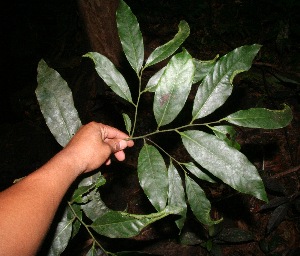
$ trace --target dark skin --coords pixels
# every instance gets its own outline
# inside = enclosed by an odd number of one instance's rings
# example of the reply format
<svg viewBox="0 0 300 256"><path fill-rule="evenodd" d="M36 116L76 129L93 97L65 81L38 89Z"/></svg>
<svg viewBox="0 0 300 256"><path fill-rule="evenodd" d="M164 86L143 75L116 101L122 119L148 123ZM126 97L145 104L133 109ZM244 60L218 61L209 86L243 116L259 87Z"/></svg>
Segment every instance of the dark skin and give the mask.
<svg viewBox="0 0 300 256"><path fill-rule="evenodd" d="M94 170L105 164L111 164L110 155L114 154L117 160L122 161L126 158L123 150L134 145L133 141L128 140L128 135L112 127L99 123L92 122L82 126L65 148L57 154L43 166L6 190L0 193L0 256L20 255L25 256L31 256L36 254L41 243L47 232L59 205L62 199L69 187L80 175Z"/></svg>

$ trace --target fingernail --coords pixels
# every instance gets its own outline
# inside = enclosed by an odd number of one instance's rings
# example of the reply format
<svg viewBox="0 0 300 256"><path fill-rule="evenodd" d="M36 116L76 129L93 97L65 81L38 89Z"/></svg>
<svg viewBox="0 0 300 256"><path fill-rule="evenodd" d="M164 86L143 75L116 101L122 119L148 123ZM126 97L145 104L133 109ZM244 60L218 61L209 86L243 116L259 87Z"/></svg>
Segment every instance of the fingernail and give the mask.
<svg viewBox="0 0 300 256"><path fill-rule="evenodd" d="M126 141L121 140L119 143L120 150L121 150L125 149L127 145Z"/></svg>

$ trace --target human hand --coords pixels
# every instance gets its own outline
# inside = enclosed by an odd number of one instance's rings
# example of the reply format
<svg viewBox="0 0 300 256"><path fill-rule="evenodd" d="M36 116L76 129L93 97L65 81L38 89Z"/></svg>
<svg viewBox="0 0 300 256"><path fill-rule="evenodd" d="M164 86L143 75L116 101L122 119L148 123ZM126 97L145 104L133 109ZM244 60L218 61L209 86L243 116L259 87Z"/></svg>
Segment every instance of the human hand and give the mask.
<svg viewBox="0 0 300 256"><path fill-rule="evenodd" d="M82 126L74 136L63 150L63 153L68 155L65 157L69 157L78 168L78 175L82 173L91 171L98 168L103 164L107 164L107 165L111 163L110 156L113 152L117 160L122 161L125 159L125 154L123 150L127 147L132 147L135 143L131 140L126 140L129 136L122 132L117 129L110 126L94 122L89 123L89 124Z"/></svg>

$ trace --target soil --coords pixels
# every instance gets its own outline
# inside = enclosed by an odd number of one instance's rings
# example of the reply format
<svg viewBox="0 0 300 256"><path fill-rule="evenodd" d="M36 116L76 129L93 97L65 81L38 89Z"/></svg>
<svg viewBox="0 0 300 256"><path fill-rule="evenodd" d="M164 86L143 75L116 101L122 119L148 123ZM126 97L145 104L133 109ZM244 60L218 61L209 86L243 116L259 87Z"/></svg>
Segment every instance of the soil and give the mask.
<svg viewBox="0 0 300 256"><path fill-rule="evenodd" d="M183 45L193 56L202 60L211 60L218 54L222 55L241 45L256 43L264 45L250 70L237 76L234 81L233 93L222 109L216 111L211 118L222 117L237 110L258 107L281 109L283 104L287 104L293 109L292 123L283 129L273 130L237 128L237 140L241 146L241 150L258 169L263 179L270 200L268 204L246 195L238 194L223 184L214 185L202 184L212 204L212 215L216 218L223 217L224 221L209 233L188 211L188 220L180 236L171 217L152 225L135 238L112 240L102 237L98 240L110 251L141 251L145 254L170 256L185 255L300 255L300 116L300 44L299 40L300 32L299 4L294 1L217 1L188 1L183 5L182 1L127 1L139 20L145 43L147 57L153 49L171 39L176 32L179 21L185 19L191 27L191 35ZM92 66L80 56L91 49L75 1L54 1L50 2L33 0L28 3L13 2L2 4L1 13L1 48L0 143L0 190L7 188L17 179L25 176L39 167L61 149L47 128L35 97L37 63L42 58L46 59L68 82L73 92L75 104L84 123L93 120L116 126L124 130L121 111L132 111L129 107L110 92L95 74ZM114 162L112 167L102 170L108 182L101 190L102 198L110 208L144 214L152 210L139 185L135 171L139 142L135 148L127 152L127 160L121 164ZM69 245L63 255L84 255L90 245L89 237L83 230ZM184 150L176 145L177 137L155 137L169 152L180 159L188 158ZM136 132L145 133L153 126L153 117L146 106L152 100L149 95L141 111L140 125ZM121 68L131 82L135 82L125 62ZM145 79L149 78L160 66L145 72ZM44 255L48 245L47 238L40 255ZM171 146L169 140L175 141Z"/></svg>

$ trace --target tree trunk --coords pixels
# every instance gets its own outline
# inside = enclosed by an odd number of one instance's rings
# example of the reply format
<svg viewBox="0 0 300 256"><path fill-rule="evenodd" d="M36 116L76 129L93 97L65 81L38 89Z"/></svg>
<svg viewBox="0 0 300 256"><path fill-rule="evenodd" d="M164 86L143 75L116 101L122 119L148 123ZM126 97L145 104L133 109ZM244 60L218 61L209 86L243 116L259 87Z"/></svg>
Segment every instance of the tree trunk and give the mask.
<svg viewBox="0 0 300 256"><path fill-rule="evenodd" d="M91 50L98 52L104 55L112 61L116 65L114 66L120 67L122 49L118 35L117 31L116 18L116 10L118 6L119 0L78 0L78 8L90 43Z"/></svg>

